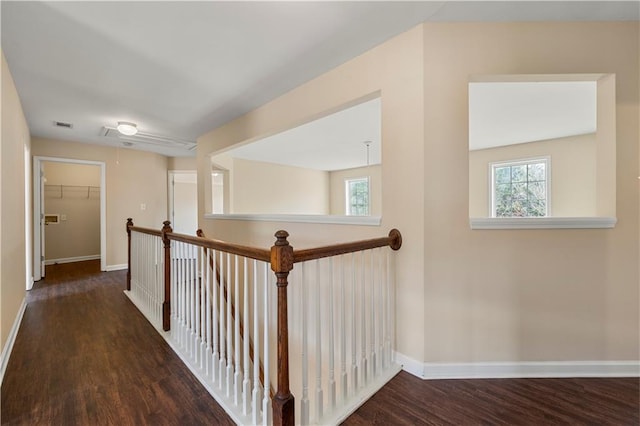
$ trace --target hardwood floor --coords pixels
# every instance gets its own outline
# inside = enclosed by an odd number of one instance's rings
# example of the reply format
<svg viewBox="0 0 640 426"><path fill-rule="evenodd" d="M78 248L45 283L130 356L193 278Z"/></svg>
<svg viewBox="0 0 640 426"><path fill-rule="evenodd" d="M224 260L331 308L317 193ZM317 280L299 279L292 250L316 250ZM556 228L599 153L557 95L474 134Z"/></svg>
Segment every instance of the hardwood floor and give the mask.
<svg viewBox="0 0 640 426"><path fill-rule="evenodd" d="M639 378L621 378L531 379L434 380L424 381L405 372L401 372L342 424L350 426L363 425L573 425L610 425L631 426L639 424L640 401Z"/></svg>
<svg viewBox="0 0 640 426"><path fill-rule="evenodd" d="M98 261L56 265L47 269L46 278L35 285L28 295L28 304L1 387L1 419L3 425L168 425L235 424L182 363L162 338L123 294L125 286L125 271L100 273Z"/></svg>
<svg viewBox="0 0 640 426"><path fill-rule="evenodd" d="M45 279L37 283L27 296L28 304L2 384L0 414L3 425L226 425L233 423L153 328L124 295L125 271L103 273L99 271L99 261L48 266ZM449 380L424 381L402 372L345 421L345 425L609 425L631 426L640 424L639 379L535 379Z"/></svg>

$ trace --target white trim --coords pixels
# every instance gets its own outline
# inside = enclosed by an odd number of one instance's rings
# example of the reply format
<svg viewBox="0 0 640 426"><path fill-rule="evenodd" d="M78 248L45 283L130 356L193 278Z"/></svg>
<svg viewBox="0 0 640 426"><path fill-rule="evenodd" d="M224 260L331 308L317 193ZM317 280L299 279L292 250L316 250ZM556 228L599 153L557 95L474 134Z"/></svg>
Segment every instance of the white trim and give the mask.
<svg viewBox="0 0 640 426"><path fill-rule="evenodd" d="M32 289L34 284L34 280L32 275L31 277L27 279L27 286L26 290L28 291Z"/></svg>
<svg viewBox="0 0 640 426"><path fill-rule="evenodd" d="M2 383L6 369L17 335L21 323L27 306L25 297L23 299L21 305L18 312L8 336L7 340L0 356L0 384Z"/></svg>
<svg viewBox="0 0 640 426"><path fill-rule="evenodd" d="M424 364L416 360L398 352L394 352L394 359L396 363L401 365L403 370L417 377L424 379L426 378L425 373L425 369Z"/></svg>
<svg viewBox="0 0 640 426"><path fill-rule="evenodd" d="M385 384L398 374L402 369L400 365L396 363L390 366L389 369L383 372L372 381L367 383L365 388L358 391L357 395L348 399L338 412L330 416L326 416L321 419L321 424L336 425L340 424L344 421L377 392L383 388Z"/></svg>
<svg viewBox="0 0 640 426"><path fill-rule="evenodd" d="M128 269L128 264L117 264L115 265L110 265L106 266L105 271L109 272L113 271L124 270Z"/></svg>
<svg viewBox="0 0 640 426"><path fill-rule="evenodd" d="M98 260L102 258L99 254L98 255L78 256L74 257L64 258L45 260L45 265L49 265L66 263L70 263L83 261L94 260Z"/></svg>
<svg viewBox="0 0 640 426"><path fill-rule="evenodd" d="M640 377L640 361L553 361L531 362L489 362L467 363L421 363L402 354L395 352L396 362L402 364L404 370L413 375L423 379L473 379L496 378L557 378L580 377Z"/></svg>
<svg viewBox="0 0 640 426"><path fill-rule="evenodd" d="M469 218L470 229L583 229L614 228L617 221L617 217L547 217L525 218L490 218Z"/></svg>
<svg viewBox="0 0 640 426"><path fill-rule="evenodd" d="M206 213L205 219L227 220L250 221L285 222L298 223L336 224L346 225L380 226L382 218L379 216L344 216L322 215L286 214L216 214Z"/></svg>

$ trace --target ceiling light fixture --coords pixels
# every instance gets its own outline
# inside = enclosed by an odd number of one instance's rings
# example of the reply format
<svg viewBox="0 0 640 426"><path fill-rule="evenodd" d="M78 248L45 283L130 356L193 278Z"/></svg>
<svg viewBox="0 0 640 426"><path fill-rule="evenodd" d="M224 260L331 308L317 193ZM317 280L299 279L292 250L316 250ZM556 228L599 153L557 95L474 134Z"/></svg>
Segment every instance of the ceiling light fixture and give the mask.
<svg viewBox="0 0 640 426"><path fill-rule="evenodd" d="M118 122L117 129L121 134L129 136L135 135L137 132L137 125L134 123L128 122L124 122L120 121L122 122Z"/></svg>

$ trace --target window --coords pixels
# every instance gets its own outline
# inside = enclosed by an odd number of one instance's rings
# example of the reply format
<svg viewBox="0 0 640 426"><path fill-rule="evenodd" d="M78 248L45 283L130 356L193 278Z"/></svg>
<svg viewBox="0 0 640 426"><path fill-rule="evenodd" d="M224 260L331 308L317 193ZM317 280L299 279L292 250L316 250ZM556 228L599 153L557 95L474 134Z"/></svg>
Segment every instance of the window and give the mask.
<svg viewBox="0 0 640 426"><path fill-rule="evenodd" d="M364 178L350 179L345 180L346 186L345 192L346 194L346 214L354 216L369 216L369 177Z"/></svg>
<svg viewBox="0 0 640 426"><path fill-rule="evenodd" d="M213 170L211 175L212 181L211 179L212 185L211 184L212 192L212 207L211 212L214 214L223 214L225 208L224 204L225 196L225 172L222 170Z"/></svg>
<svg viewBox="0 0 640 426"><path fill-rule="evenodd" d="M492 207L492 217L544 217L549 215L549 158L538 158L529 160L495 163L491 163Z"/></svg>

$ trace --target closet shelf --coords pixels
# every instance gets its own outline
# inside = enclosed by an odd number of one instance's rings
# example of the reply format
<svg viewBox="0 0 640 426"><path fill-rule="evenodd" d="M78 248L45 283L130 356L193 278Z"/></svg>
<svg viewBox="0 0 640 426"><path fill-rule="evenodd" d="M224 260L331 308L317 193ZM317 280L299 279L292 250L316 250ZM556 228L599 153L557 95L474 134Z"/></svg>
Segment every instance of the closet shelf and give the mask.
<svg viewBox="0 0 640 426"><path fill-rule="evenodd" d="M44 185L45 193L50 196L56 195L60 198L64 198L65 191L70 191L76 194L86 194L86 198L90 198L91 194L95 194L99 195L100 191L100 186L78 185Z"/></svg>

